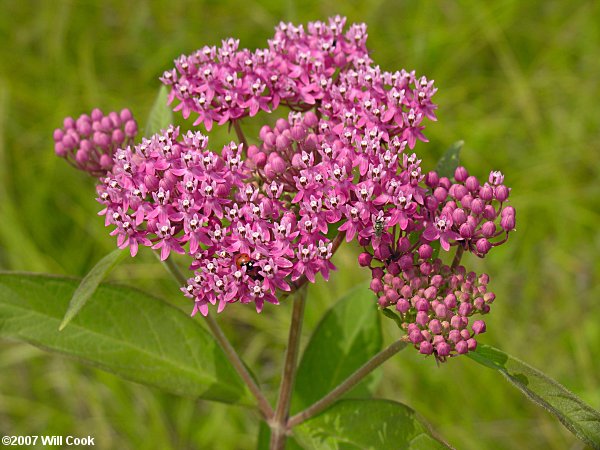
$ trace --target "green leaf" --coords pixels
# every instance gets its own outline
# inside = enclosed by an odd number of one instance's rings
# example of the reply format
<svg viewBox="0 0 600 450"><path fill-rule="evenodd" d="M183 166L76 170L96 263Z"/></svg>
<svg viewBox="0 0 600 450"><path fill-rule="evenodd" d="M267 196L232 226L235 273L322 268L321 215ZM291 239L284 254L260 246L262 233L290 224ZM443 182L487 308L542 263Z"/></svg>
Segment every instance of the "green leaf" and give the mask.
<svg viewBox="0 0 600 450"><path fill-rule="evenodd" d="M571 392L557 382L538 370L519 360L493 347L485 345L479 345L476 351L468 353L469 358L483 365L498 371L527 397L557 417L564 425L568 429L584 442L596 449L600 449L600 413L589 406Z"/></svg>
<svg viewBox="0 0 600 450"><path fill-rule="evenodd" d="M117 249L107 255L98 262L88 273L83 279L70 300L69 306L59 327L59 331L62 331L66 326L77 314L95 292L99 285L110 272L123 258L127 252L120 249Z"/></svg>
<svg viewBox="0 0 600 450"><path fill-rule="evenodd" d="M361 400L343 400L336 403L329 409L295 428L295 435L299 443L307 449L333 450L342 449L380 450L417 449L423 450L434 449L445 449L449 447L433 435L429 427L417 413L406 405L392 401L380 399L365 399Z"/></svg>
<svg viewBox="0 0 600 450"><path fill-rule="evenodd" d="M171 109L168 105L168 91L165 86L161 86L149 115L146 123L145 134L148 137L165 129L173 122L173 114Z"/></svg>
<svg viewBox="0 0 600 450"><path fill-rule="evenodd" d="M460 152L465 142L461 140L454 143L450 147L439 160L436 167L436 171L440 177L445 177L452 178L454 174L455 170L458 166L460 157Z"/></svg>
<svg viewBox="0 0 600 450"><path fill-rule="evenodd" d="M164 389L175 394L231 403L252 404L244 385L214 340L201 326L184 313L163 301L134 289L117 285L101 284L85 307L61 333L57 330L62 314L79 283L75 280L44 275L11 273L0 273L0 336L21 340L51 351L62 353L130 380Z"/></svg>
<svg viewBox="0 0 600 450"><path fill-rule="evenodd" d="M361 284L335 304L325 315L315 330L304 352L298 369L292 406L292 410L298 411L307 407L324 396L360 367L381 349L382 339L377 304L372 293L365 284ZM353 396L369 396L368 383L373 380L373 374L347 395Z"/></svg>

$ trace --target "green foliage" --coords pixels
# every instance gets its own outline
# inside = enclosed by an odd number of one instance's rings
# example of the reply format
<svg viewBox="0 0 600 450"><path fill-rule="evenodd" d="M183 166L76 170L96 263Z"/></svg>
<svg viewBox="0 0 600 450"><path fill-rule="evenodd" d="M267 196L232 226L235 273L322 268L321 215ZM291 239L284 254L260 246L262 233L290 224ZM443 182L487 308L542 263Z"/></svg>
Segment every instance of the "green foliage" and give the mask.
<svg viewBox="0 0 600 450"><path fill-rule="evenodd" d="M376 450L416 449L423 450L449 448L434 436L426 423L410 408L398 402L377 399L369 400L341 400L324 412L301 425L296 429L295 436L306 449L339 450L337 449Z"/></svg>
<svg viewBox="0 0 600 450"><path fill-rule="evenodd" d="M49 350L65 354L133 381L159 387L175 394L231 403L251 404L244 386L220 349L204 329L184 314L160 300L136 290L120 286L100 285L88 304L64 331L59 332L58 327L63 313L78 284L75 280L48 276L2 273L0 277L0 336L15 338Z"/></svg>
<svg viewBox="0 0 600 450"><path fill-rule="evenodd" d="M316 328L304 352L298 369L292 406L293 413L304 409L324 396L365 363L381 349L382 339L378 312L376 302L367 285L361 284L331 307ZM370 396L368 384L373 382L374 374L372 374L346 395L350 397Z"/></svg>
<svg viewBox="0 0 600 450"><path fill-rule="evenodd" d="M455 170L458 166L460 161L460 152L464 144L464 141L458 141L453 144L448 149L444 154L438 161L436 166L436 170L440 177L445 177L452 178L454 174Z"/></svg>
<svg viewBox="0 0 600 450"><path fill-rule="evenodd" d="M545 374L525 363L493 347L486 345L480 345L476 351L468 354L473 360L485 366L498 371L512 384L535 403L541 406L555 416L572 432L579 438L596 449L600 449L600 413L592 408L567 389Z"/></svg>
<svg viewBox="0 0 600 450"><path fill-rule="evenodd" d="M62 331L82 308L95 292L99 285L110 272L123 258L128 252L118 249L108 254L97 263L83 279L72 296L67 310L59 327L59 331Z"/></svg>
<svg viewBox="0 0 600 450"><path fill-rule="evenodd" d="M166 128L173 123L173 113L171 107L167 104L168 100L168 89L164 85L159 88L156 98L148 116L146 124L144 136L149 137L156 133L157 133Z"/></svg>

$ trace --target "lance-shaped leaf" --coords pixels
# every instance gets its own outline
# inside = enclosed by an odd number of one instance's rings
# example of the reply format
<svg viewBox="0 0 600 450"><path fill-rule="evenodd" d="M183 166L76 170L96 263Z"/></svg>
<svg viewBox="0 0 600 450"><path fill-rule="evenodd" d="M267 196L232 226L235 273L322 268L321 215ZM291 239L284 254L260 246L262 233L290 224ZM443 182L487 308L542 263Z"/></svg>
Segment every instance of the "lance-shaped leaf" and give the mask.
<svg viewBox="0 0 600 450"><path fill-rule="evenodd" d="M131 288L115 285L101 284L88 303L61 333L57 330L68 303L79 283L75 280L42 275L11 273L0 273L0 337L15 338L49 350L67 355L130 380L164 389L175 394L231 403L252 404L251 400L241 380L211 336L189 316L161 300Z"/></svg>
<svg viewBox="0 0 600 450"><path fill-rule="evenodd" d="M167 129L169 125L173 123L173 114L171 109L168 105L168 91L165 86L161 86L151 110L146 123L145 136L149 137L154 134L159 132L163 129Z"/></svg>
<svg viewBox="0 0 600 450"><path fill-rule="evenodd" d="M339 401L323 413L307 421L295 428L295 435L299 443L306 449L334 450L341 449L379 450L415 449L423 450L436 449L445 449L449 447L435 436L429 427L417 413L406 405L392 401L380 399L356 399Z"/></svg>
<svg viewBox="0 0 600 450"><path fill-rule="evenodd" d="M67 310L59 327L59 331L62 331L67 325L83 307L96 290L99 285L110 272L123 258L127 252L119 249L116 249L100 260L88 273L83 279L77 288L71 299Z"/></svg>
<svg viewBox="0 0 600 450"><path fill-rule="evenodd" d="M362 284L337 302L325 315L315 330L304 352L298 369L292 406L292 410L297 411L307 407L324 396L365 363L381 349L382 339L376 301L372 292L368 290L368 285ZM369 396L367 385L373 379L371 375L348 394L352 396Z"/></svg>
<svg viewBox="0 0 600 450"><path fill-rule="evenodd" d="M480 364L498 371L511 383L530 399L557 417L563 425L583 441L594 448L600 449L600 413L585 403L574 394L554 380L538 370L519 360L493 347L485 345L479 345L476 351L467 353L469 357Z"/></svg>
<svg viewBox="0 0 600 450"><path fill-rule="evenodd" d="M454 174L456 168L458 167L460 158L460 152L465 142L461 140L454 143L450 147L439 160L436 167L436 171L440 177L445 177L452 178Z"/></svg>

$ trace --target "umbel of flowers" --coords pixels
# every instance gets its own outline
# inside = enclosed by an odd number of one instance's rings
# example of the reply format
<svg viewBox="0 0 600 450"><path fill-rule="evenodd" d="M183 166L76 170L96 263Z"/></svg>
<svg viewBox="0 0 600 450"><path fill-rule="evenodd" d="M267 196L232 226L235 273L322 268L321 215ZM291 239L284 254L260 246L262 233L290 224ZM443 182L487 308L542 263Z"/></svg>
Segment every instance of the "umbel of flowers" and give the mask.
<svg viewBox="0 0 600 450"><path fill-rule="evenodd" d="M434 82L405 70L386 72L373 63L366 48L366 25L345 26L345 19L336 16L327 22L312 22L306 27L280 23L265 49L240 49L238 40L226 39L220 47L206 47L176 60L174 68L165 72L160 80L169 87L174 109L210 131L214 124L232 126L239 137L216 152L209 149L208 137L198 131L184 131L172 126L133 145L136 126L128 110L105 117L96 109L90 119L66 120L64 129L55 131L56 153L99 178L98 201L103 204L102 214L121 248L129 247L134 256L140 244L158 250L163 260L172 252L189 255L191 275L182 292L195 301L194 313L208 314L211 304L220 312L231 302L251 303L261 312L265 302L277 304L279 293L293 291L320 274L326 279L334 268L331 258L341 243L355 241L363 248L358 264L372 270L371 290L377 294L379 307L395 311L410 340L422 354L434 354L439 360L477 348L476 336L486 330L484 320L472 320L473 315L488 313L495 294L487 290L488 276L468 272L459 262L466 251L481 257L505 241L515 226L515 210L506 204L510 193L500 172L492 172L485 183L458 166L452 179L422 170L420 158L412 152L418 140L426 142L423 120L435 120ZM248 144L239 120L282 107L290 109L287 118L262 127L253 144ZM454 262L445 265L435 254L440 247L443 252L454 251Z"/></svg>

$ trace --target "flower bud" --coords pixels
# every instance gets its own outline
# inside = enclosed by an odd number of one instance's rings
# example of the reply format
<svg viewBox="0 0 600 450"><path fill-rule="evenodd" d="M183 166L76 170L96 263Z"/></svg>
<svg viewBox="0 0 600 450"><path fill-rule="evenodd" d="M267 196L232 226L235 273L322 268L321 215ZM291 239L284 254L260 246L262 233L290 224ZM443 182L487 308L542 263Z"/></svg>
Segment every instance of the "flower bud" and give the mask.
<svg viewBox="0 0 600 450"><path fill-rule="evenodd" d="M438 186L439 182L439 176L436 171L431 171L426 174L425 179L425 184L429 187L434 188Z"/></svg>
<svg viewBox="0 0 600 450"><path fill-rule="evenodd" d="M463 223L459 228L459 233L461 237L465 239L469 239L473 236L474 230L474 229L471 224L467 223Z"/></svg>
<svg viewBox="0 0 600 450"><path fill-rule="evenodd" d="M490 221L483 223L481 230L484 237L488 238L494 235L496 231L496 226L494 222Z"/></svg>
<svg viewBox="0 0 600 450"><path fill-rule="evenodd" d="M473 309L473 305L472 304L467 302L462 302L464 303L461 303L458 309L458 313L462 316L467 316L471 313Z"/></svg>
<svg viewBox="0 0 600 450"><path fill-rule="evenodd" d="M376 278L372 279L372 280L370 284L370 288L373 292L378 293L383 291L383 284L380 279Z"/></svg>
<svg viewBox="0 0 600 450"><path fill-rule="evenodd" d="M491 171L488 180L490 184L496 186L502 184L504 179L504 175L499 171Z"/></svg>
<svg viewBox="0 0 600 450"><path fill-rule="evenodd" d="M467 340L468 351L472 351L476 350L477 346L477 342L475 339L471 338Z"/></svg>
<svg viewBox="0 0 600 450"><path fill-rule="evenodd" d="M504 185L500 185L495 187L494 191L494 195L496 199L500 202L502 202L506 201L509 196L509 189Z"/></svg>
<svg viewBox="0 0 600 450"><path fill-rule="evenodd" d="M476 245L477 252L484 255L488 253L492 246L492 245L488 239L484 238L481 238L477 240Z"/></svg>
<svg viewBox="0 0 600 450"><path fill-rule="evenodd" d="M487 201L491 201L494 197L494 191L492 187L487 184L479 188L479 196L482 200Z"/></svg>
<svg viewBox="0 0 600 450"><path fill-rule="evenodd" d="M419 348L419 352L422 354L428 355L432 354L433 350L433 348L432 344L426 341L422 341L424 342L421 342Z"/></svg>
<svg viewBox="0 0 600 450"><path fill-rule="evenodd" d="M447 356L451 353L450 352L451 349L449 344L445 342L441 342L436 345L436 351L438 356L443 357Z"/></svg>
<svg viewBox="0 0 600 450"><path fill-rule="evenodd" d="M485 204L484 203L480 198L475 198L471 203L470 207L472 212L476 215L478 215L482 213L484 209Z"/></svg>
<svg viewBox="0 0 600 450"><path fill-rule="evenodd" d="M477 335L485 332L486 330L486 325L484 321L482 320L478 320L473 323L472 328L473 332Z"/></svg>
<svg viewBox="0 0 600 450"><path fill-rule="evenodd" d="M305 137L307 133L305 128L302 126L295 125L291 130L291 135L292 139L296 141L300 141Z"/></svg>
<svg viewBox="0 0 600 450"><path fill-rule="evenodd" d="M458 184L454 184L456 185L453 185L449 193L454 198L459 201L466 195L470 192L468 190L465 186Z"/></svg>
<svg viewBox="0 0 600 450"><path fill-rule="evenodd" d="M130 110L126 108L125 108L120 111L119 116L122 122L127 122L127 121L132 119L134 117L133 116Z"/></svg>
<svg viewBox="0 0 600 450"><path fill-rule="evenodd" d="M371 260L372 260L372 256L369 252L364 252L359 255L358 260L359 264L361 267L365 267L370 266Z"/></svg>
<svg viewBox="0 0 600 450"><path fill-rule="evenodd" d="M259 138L264 142L268 133L272 132L270 126L268 125L263 125L260 130L259 133Z"/></svg>
<svg viewBox="0 0 600 450"><path fill-rule="evenodd" d="M467 216L465 212L462 208L456 208L452 213L452 217L454 224L459 225L461 225L465 223L467 219Z"/></svg>
<svg viewBox="0 0 600 450"><path fill-rule="evenodd" d="M449 190L452 184L448 177L441 177L439 180L439 185L441 186L447 190Z"/></svg>
<svg viewBox="0 0 600 450"><path fill-rule="evenodd" d="M419 247L418 251L419 257L426 260L431 258L433 254L433 249L431 245L427 244L423 244Z"/></svg>
<svg viewBox="0 0 600 450"><path fill-rule="evenodd" d="M427 312L423 311L418 311L416 315L415 323L416 323L421 326L424 327L426 326L429 320L429 318Z"/></svg>
<svg viewBox="0 0 600 450"><path fill-rule="evenodd" d="M448 334L448 340L454 343L455 344L462 340L461 336L460 335L460 331L455 329L454 330L450 330Z"/></svg>
<svg viewBox="0 0 600 450"><path fill-rule="evenodd" d="M280 151L287 149L290 143L289 139L284 135L278 135L275 142L275 147Z"/></svg>
<svg viewBox="0 0 600 450"><path fill-rule="evenodd" d="M412 330L409 334L409 340L414 344L418 344L422 342L423 341L423 337L420 330L416 329Z"/></svg>
<svg viewBox="0 0 600 450"><path fill-rule="evenodd" d="M455 170L454 175L454 177L457 182L463 182L469 177L468 172L466 168L462 166L458 166Z"/></svg>
<svg viewBox="0 0 600 450"><path fill-rule="evenodd" d="M456 307L456 296L453 294L448 294L444 299L444 304L445 304L447 308L452 309Z"/></svg>
<svg viewBox="0 0 600 450"><path fill-rule="evenodd" d="M466 354L468 351L468 343L462 340L458 342L455 345L456 352L459 354Z"/></svg>
<svg viewBox="0 0 600 450"><path fill-rule="evenodd" d="M404 314L405 313L410 309L410 303L405 299L402 298L398 300L396 304L396 308L399 312Z"/></svg>
<svg viewBox="0 0 600 450"><path fill-rule="evenodd" d="M410 249L411 245L410 240L406 237L404 236L398 240L397 247L397 251L402 253L406 252Z"/></svg>
<svg viewBox="0 0 600 450"><path fill-rule="evenodd" d="M413 267L413 258L412 254L405 254L399 259L398 263L401 270L407 270Z"/></svg>
<svg viewBox="0 0 600 450"><path fill-rule="evenodd" d="M440 334L442 331L442 327L440 322L438 319L434 319L429 322L428 326L430 331L434 334Z"/></svg>
<svg viewBox="0 0 600 450"><path fill-rule="evenodd" d="M134 120L128 120L125 124L124 130L127 137L135 137L138 131L137 124Z"/></svg>
<svg viewBox="0 0 600 450"><path fill-rule="evenodd" d="M440 203L444 202L447 197L448 192L445 188L441 187L437 187L434 191L433 195L436 200Z"/></svg>
<svg viewBox="0 0 600 450"><path fill-rule="evenodd" d="M303 120L304 125L309 128L315 128L318 124L319 120L315 113L311 111L309 111L305 113Z"/></svg>
<svg viewBox="0 0 600 450"><path fill-rule="evenodd" d="M489 220L493 220L496 218L497 214L495 209L492 205L488 204L484 208L483 214L482 214L485 219Z"/></svg>
<svg viewBox="0 0 600 450"><path fill-rule="evenodd" d="M515 229L515 219L514 215L512 215L502 216L500 225L503 230L507 231L511 231Z"/></svg>
<svg viewBox="0 0 600 450"><path fill-rule="evenodd" d="M470 176L466 179L465 183L465 186L468 190L472 192L476 192L479 188L480 184L478 180L475 176Z"/></svg>

